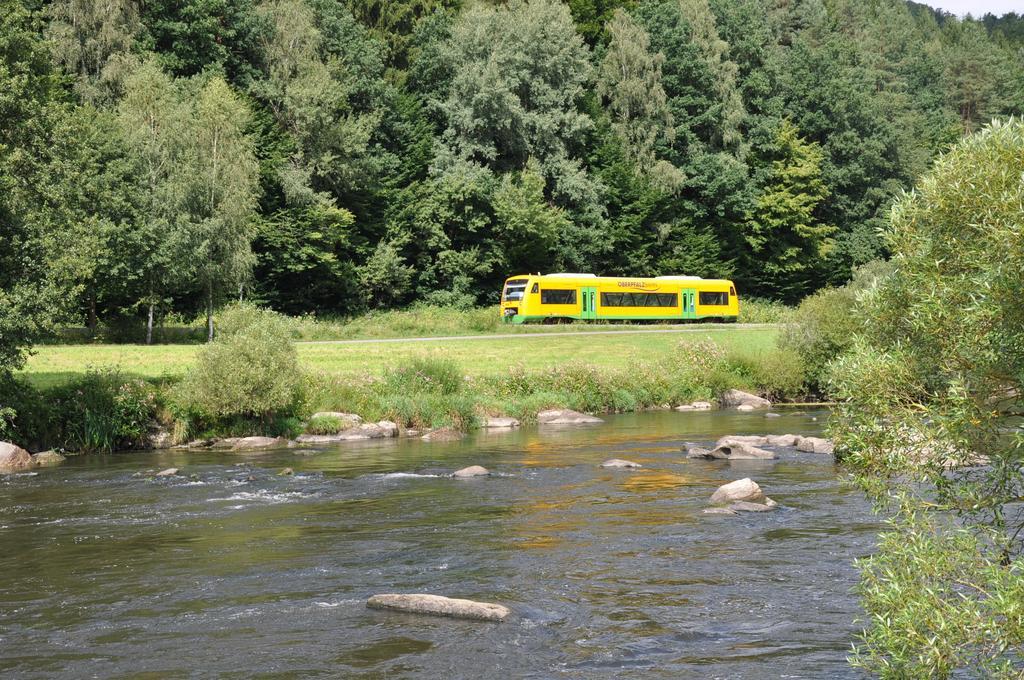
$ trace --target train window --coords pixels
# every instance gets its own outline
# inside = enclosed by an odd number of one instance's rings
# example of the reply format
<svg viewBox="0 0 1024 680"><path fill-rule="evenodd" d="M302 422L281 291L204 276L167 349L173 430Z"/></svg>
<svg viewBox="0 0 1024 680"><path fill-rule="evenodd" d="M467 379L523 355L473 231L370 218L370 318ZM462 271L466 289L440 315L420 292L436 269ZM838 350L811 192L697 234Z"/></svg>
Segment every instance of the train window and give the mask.
<svg viewBox="0 0 1024 680"><path fill-rule="evenodd" d="M728 292L715 292L701 291L699 294L699 304L710 306L724 306L728 305Z"/></svg>
<svg viewBox="0 0 1024 680"><path fill-rule="evenodd" d="M601 293L601 307L677 307L677 295L673 293Z"/></svg>
<svg viewBox="0 0 1024 680"><path fill-rule="evenodd" d="M734 287L730 286L729 294L734 297L736 296L736 292Z"/></svg>
<svg viewBox="0 0 1024 680"><path fill-rule="evenodd" d="M532 287L531 291L532 295L538 293L539 289L539 283L535 282Z"/></svg>
<svg viewBox="0 0 1024 680"><path fill-rule="evenodd" d="M522 300L525 292L527 281L526 279L512 279L507 282L504 292L503 300L506 302Z"/></svg>
<svg viewBox="0 0 1024 680"><path fill-rule="evenodd" d="M541 292L541 304L576 304L576 289L543 289Z"/></svg>

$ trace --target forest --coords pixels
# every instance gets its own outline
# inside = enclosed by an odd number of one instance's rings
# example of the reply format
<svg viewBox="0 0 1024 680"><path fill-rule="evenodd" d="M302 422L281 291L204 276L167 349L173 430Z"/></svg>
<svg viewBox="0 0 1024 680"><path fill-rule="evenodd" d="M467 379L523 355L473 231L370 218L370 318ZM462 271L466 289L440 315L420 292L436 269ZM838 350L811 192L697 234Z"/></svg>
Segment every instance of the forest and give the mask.
<svg viewBox="0 0 1024 680"><path fill-rule="evenodd" d="M284 313L344 316L419 303L466 307L493 302L504 276L514 272L568 270L620 275L686 274L734 278L742 295L794 302L827 285L843 284L855 267L887 256L880 233L892 204L951 145L995 117L1024 112L1024 16L961 18L902 0L512 0L505 2L442 0L55 0L0 0L0 367L18 367L24 348L59 325L157 324L170 317L193 319L239 297Z"/></svg>

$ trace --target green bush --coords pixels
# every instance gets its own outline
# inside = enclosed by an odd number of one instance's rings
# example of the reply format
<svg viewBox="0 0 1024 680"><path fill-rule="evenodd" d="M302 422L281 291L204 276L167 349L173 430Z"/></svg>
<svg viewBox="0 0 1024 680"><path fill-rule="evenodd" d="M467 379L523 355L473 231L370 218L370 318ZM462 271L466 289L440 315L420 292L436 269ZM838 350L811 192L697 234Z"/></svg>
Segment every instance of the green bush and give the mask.
<svg viewBox="0 0 1024 680"><path fill-rule="evenodd" d="M301 404L303 377L299 368L296 349L291 341L290 322L281 315L249 305L236 305L220 315L220 328L217 338L200 350L196 363L173 392L175 403L204 422L239 417L257 419L263 423L296 414Z"/></svg>
<svg viewBox="0 0 1024 680"><path fill-rule="evenodd" d="M348 423L340 418L333 416L318 416L310 419L305 426L305 432L314 435L326 435L335 434L347 429Z"/></svg>
<svg viewBox="0 0 1024 680"><path fill-rule="evenodd" d="M387 371L385 375L385 389L393 394L434 393L448 395L455 394L462 389L464 381L463 373L457 363L450 359L427 357L415 357Z"/></svg>
<svg viewBox="0 0 1024 680"><path fill-rule="evenodd" d="M741 297L739 301L739 310L738 321L742 323L784 323L789 321L794 311L792 307L777 301L757 298Z"/></svg>
<svg viewBox="0 0 1024 680"><path fill-rule="evenodd" d="M865 330L865 318L854 309L858 298L874 287L892 271L892 266L884 262L875 262L858 269L851 281L843 287L823 289L802 301L781 333L778 342L780 349L796 353L803 362L806 380L811 387L820 390L825 389L827 364L851 347L855 335Z"/></svg>
<svg viewBox="0 0 1024 680"><path fill-rule="evenodd" d="M152 385L137 379L127 379L115 370L91 370L84 376L50 391L44 397L48 402L51 421L48 434L52 442L69 450L85 452L109 452L121 449L141 447L157 409L156 392Z"/></svg>

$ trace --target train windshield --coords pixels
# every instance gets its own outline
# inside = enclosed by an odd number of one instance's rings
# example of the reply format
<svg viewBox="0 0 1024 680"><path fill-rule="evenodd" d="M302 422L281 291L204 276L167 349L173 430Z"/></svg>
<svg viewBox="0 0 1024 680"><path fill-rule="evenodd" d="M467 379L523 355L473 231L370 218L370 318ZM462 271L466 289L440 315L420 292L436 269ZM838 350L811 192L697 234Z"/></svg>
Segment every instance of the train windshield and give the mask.
<svg viewBox="0 0 1024 680"><path fill-rule="evenodd" d="M506 283L503 295L503 302L520 301L523 299L528 282L528 279L509 279Z"/></svg>

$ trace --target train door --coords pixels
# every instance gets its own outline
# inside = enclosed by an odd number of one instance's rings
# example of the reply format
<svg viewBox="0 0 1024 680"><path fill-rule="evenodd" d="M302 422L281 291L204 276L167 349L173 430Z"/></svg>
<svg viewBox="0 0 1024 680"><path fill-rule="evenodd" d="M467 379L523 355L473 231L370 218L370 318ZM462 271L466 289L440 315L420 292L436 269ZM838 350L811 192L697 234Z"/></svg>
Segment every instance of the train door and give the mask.
<svg viewBox="0 0 1024 680"><path fill-rule="evenodd" d="M581 287L582 307L582 318L586 320L594 320L597 318L596 311L596 299L597 295L595 287Z"/></svg>
<svg viewBox="0 0 1024 680"><path fill-rule="evenodd" d="M696 317L695 305L696 301L696 291L693 289L684 289L681 291L682 311L682 318L687 319L695 319Z"/></svg>

